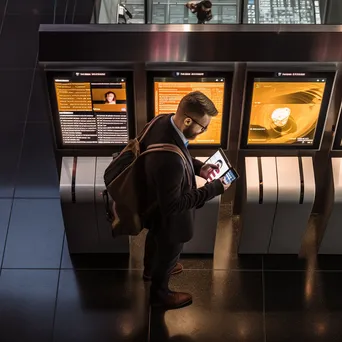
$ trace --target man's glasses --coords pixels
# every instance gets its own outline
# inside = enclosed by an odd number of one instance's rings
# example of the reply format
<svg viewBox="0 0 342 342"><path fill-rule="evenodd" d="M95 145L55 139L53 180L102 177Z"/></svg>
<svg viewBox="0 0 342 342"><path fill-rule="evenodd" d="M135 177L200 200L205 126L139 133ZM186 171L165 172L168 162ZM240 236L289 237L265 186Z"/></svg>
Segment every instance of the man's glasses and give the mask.
<svg viewBox="0 0 342 342"><path fill-rule="evenodd" d="M189 116L186 114L183 115L190 119L195 123L201 127L201 133L202 133L206 131L207 131L208 127L207 125L206 127L201 124L190 116Z"/></svg>

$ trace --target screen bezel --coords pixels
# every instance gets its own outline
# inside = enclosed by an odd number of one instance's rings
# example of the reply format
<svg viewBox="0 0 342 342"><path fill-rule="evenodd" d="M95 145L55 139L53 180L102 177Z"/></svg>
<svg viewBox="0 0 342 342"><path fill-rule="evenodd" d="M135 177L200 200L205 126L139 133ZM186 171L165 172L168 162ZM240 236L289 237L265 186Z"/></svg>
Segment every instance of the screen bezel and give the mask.
<svg viewBox="0 0 342 342"><path fill-rule="evenodd" d="M233 171L235 177L231 183L229 184L232 184L237 181L240 177L238 173L235 169L236 168L230 167L226 173L221 177L224 178L228 172ZM228 184L227 182L226 184Z"/></svg>
<svg viewBox="0 0 342 342"><path fill-rule="evenodd" d="M299 144L295 145L291 144L286 145L276 144L248 144L248 139L249 125L251 113L252 101L254 85L254 80L257 78L272 78L277 79L276 74L283 71L278 70L273 72L248 72L247 77L247 81L245 95L245 102L240 145L240 149L247 150L268 150L272 149L287 150L318 150L320 147L323 134L332 87L335 75L335 72L303 72L304 76L294 76L278 77L281 78L289 78L294 80L298 80L306 78L326 78L326 84L321 106L316 127L315 135L312 144Z"/></svg>
<svg viewBox="0 0 342 342"><path fill-rule="evenodd" d="M48 88L49 98L51 109L53 129L55 138L55 147L57 151L63 151L67 153L69 151L75 152L96 151L107 151L111 153L122 150L122 148L126 146L126 144L79 144L71 144L65 145L63 142L56 94L54 83L54 78L59 77L74 77L73 73L78 72L87 73L85 72L94 73L109 73L105 76L98 76L104 78L126 78L126 102L128 117L128 139L132 139L135 135L135 117L133 79L133 71L118 71L114 70L89 68L89 69L82 68L82 69L73 68L71 69L51 69L45 70Z"/></svg>
<svg viewBox="0 0 342 342"><path fill-rule="evenodd" d="M342 149L341 141L342 137L342 117L341 115L342 111L342 107L341 105L338 121L335 128L334 138L333 140L332 151L341 151Z"/></svg>
<svg viewBox="0 0 342 342"><path fill-rule="evenodd" d="M172 71L147 71L147 107L148 119L149 121L153 119L155 110L154 91L154 78L172 78L177 79L174 72L186 73L199 72L204 74L200 76L191 76L179 77L179 78L190 82L192 77L194 79L199 78L208 78L212 77L223 78L225 79L224 90L224 94L222 116L221 135L221 139L220 143L216 144L188 144L188 150L215 149L222 148L226 149L227 147L229 124L230 111L231 89L233 74L233 72L225 71L212 71L180 70L176 70Z"/></svg>

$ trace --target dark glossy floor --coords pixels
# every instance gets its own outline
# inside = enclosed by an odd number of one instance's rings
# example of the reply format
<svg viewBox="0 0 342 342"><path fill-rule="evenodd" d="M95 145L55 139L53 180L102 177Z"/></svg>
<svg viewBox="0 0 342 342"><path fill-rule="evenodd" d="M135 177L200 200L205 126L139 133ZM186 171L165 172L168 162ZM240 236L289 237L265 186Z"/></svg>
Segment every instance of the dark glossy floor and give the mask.
<svg viewBox="0 0 342 342"><path fill-rule="evenodd" d="M214 259L184 259L185 272L172 279L172 288L191 291L195 299L192 306L164 314L148 311L148 286L141 281L143 234L133 241L133 253L130 260L124 260L111 256L74 258L70 260L64 234L58 195L58 183L48 119L48 106L46 102L42 76L37 67L38 23L88 23L91 15L91 0L0 0L0 153L1 157L0 170L0 342L7 342L74 342L191 341L196 342L259 341L283 342L288 341L342 341L342 295L342 258L325 258L317 262L307 249L308 259L289 257L237 257L236 248L238 229L231 217L229 204L222 207Z"/></svg>

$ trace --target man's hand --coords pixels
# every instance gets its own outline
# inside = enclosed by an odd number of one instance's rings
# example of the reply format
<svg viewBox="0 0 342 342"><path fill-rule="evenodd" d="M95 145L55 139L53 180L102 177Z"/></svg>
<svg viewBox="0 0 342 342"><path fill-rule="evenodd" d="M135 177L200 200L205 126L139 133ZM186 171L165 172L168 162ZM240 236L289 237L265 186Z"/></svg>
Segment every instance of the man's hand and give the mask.
<svg viewBox="0 0 342 342"><path fill-rule="evenodd" d="M200 177L206 179L204 180L208 180L210 176L213 172L214 170L218 170L220 168L217 165L213 164L204 164L201 169L200 172Z"/></svg>
<svg viewBox="0 0 342 342"><path fill-rule="evenodd" d="M222 178L220 178L222 184L224 188L224 191L228 190L229 186L230 188L231 183L225 183L224 178L223 176Z"/></svg>

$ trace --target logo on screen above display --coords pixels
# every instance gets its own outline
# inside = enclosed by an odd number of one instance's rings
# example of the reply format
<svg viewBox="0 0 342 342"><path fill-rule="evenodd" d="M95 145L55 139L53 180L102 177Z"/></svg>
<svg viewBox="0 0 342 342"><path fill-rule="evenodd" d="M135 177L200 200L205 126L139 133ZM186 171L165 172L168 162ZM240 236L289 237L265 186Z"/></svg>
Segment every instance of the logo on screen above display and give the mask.
<svg viewBox="0 0 342 342"><path fill-rule="evenodd" d="M276 75L276 77L306 77L307 75L307 73L299 72L277 72Z"/></svg>
<svg viewBox="0 0 342 342"><path fill-rule="evenodd" d="M78 77L90 77L94 76L95 77L100 77L98 76L102 77L107 76L107 73L103 72L75 72L74 75Z"/></svg>
<svg viewBox="0 0 342 342"><path fill-rule="evenodd" d="M205 77L206 75L206 73L204 72L183 72L185 71L180 72L178 71L173 73L175 77Z"/></svg>
<svg viewBox="0 0 342 342"><path fill-rule="evenodd" d="M187 78L192 77L196 78L201 77L208 77L208 73L204 72L174 72L173 75L174 77L183 78ZM225 79L223 78L216 78L211 81L215 82L225 82Z"/></svg>

